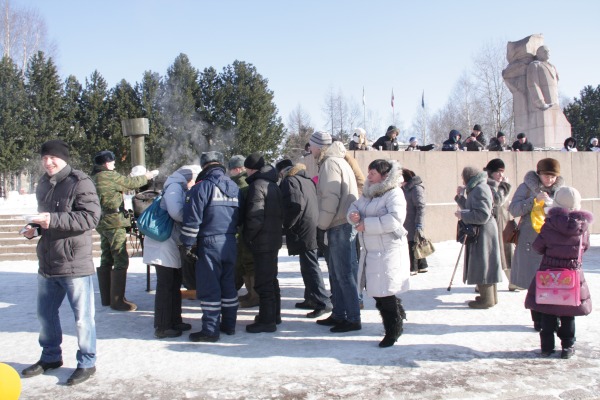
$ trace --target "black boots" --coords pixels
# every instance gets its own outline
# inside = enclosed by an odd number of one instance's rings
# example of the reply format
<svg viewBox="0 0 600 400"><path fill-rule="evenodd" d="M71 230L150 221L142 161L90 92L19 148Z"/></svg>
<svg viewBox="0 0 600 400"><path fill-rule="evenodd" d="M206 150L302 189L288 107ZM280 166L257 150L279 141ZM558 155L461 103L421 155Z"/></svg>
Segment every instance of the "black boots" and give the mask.
<svg viewBox="0 0 600 400"><path fill-rule="evenodd" d="M275 332L277 329L276 325L277 317L276 319L277 311L276 299L270 300L265 300L261 299L259 307L259 313L255 319L254 323L246 326L246 331L250 333Z"/></svg>
<svg viewBox="0 0 600 400"><path fill-rule="evenodd" d="M110 299L111 277L111 273L112 267L96 267L97 273L98 285L100 293L101 301L102 306L110 306Z"/></svg>
<svg viewBox="0 0 600 400"><path fill-rule="evenodd" d="M406 313L402 306L401 300L395 296L388 296L386 297L376 298L376 306L380 313L381 314L385 330L385 335L383 339L379 344L379 347L388 347L393 346L403 331L403 320L406 319Z"/></svg>
<svg viewBox="0 0 600 400"><path fill-rule="evenodd" d="M110 306L113 310L120 311L134 311L137 309L137 305L133 303L126 300L125 295L126 279L127 273L127 269L121 269L117 270L111 270L110 291Z"/></svg>

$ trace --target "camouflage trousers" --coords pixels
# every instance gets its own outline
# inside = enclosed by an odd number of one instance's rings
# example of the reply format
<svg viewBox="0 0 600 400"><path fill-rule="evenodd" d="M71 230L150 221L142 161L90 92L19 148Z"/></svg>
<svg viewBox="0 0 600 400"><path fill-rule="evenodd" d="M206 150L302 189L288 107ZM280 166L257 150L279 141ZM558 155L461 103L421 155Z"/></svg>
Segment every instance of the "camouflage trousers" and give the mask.
<svg viewBox="0 0 600 400"><path fill-rule="evenodd" d="M100 268L111 268L114 266L114 270L127 269L129 264L129 256L127 250L127 234L125 228L117 228L98 231L101 237L101 255Z"/></svg>

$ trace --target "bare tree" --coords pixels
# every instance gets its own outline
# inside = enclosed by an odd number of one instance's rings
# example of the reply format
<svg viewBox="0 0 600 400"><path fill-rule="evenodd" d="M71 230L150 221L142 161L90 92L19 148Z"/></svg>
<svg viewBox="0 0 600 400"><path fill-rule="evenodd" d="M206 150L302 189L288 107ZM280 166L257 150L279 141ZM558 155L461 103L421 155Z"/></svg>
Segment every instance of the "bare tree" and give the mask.
<svg viewBox="0 0 600 400"><path fill-rule="evenodd" d="M311 125L310 117L302 107L299 104L289 115L287 127L287 135L282 153L283 153L284 157L294 160L300 159L304 153L304 148L310 137L314 131L314 129Z"/></svg>
<svg viewBox="0 0 600 400"><path fill-rule="evenodd" d="M49 56L52 56L55 51L55 46L48 41L47 29L45 21L38 11L32 8L21 8L12 7L10 0L0 0L0 7L2 11L2 16L0 20L0 32L2 35L1 43L3 56L10 57L13 61L20 69L24 73L30 57L40 51L42 51Z"/></svg>

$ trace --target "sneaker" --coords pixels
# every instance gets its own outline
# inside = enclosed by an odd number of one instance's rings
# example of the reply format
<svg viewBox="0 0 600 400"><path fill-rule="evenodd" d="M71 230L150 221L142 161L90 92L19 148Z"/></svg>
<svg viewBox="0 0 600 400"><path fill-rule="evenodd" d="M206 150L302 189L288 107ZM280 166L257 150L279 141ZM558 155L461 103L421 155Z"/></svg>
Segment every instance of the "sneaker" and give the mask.
<svg viewBox="0 0 600 400"><path fill-rule="evenodd" d="M96 367L84 368L80 368L78 367L73 373L66 381L66 385L70 386L78 384L83 382L89 379L96 371Z"/></svg>
<svg viewBox="0 0 600 400"><path fill-rule="evenodd" d="M571 358L574 354L575 352L574 347L570 347L566 348L563 348L561 352L561 358L563 359L567 359Z"/></svg>
<svg viewBox="0 0 600 400"><path fill-rule="evenodd" d="M189 340L193 342L217 342L219 339L219 334L215 335L216 334L208 334L210 333L204 331L200 331L200 332L191 333L189 336Z"/></svg>
<svg viewBox="0 0 600 400"><path fill-rule="evenodd" d="M181 331L186 331L191 330L192 327L191 324L183 323L184 322L176 324L173 327L173 329Z"/></svg>
<svg viewBox="0 0 600 400"><path fill-rule="evenodd" d="M51 369L56 369L62 366L64 362L60 361L50 362L45 362L40 360L32 365L26 368L22 372L23 377L31 377L39 375Z"/></svg>
<svg viewBox="0 0 600 400"><path fill-rule="evenodd" d="M551 356L551 355L555 353L555 350L542 350L540 354L542 356L540 357L547 358Z"/></svg>
<svg viewBox="0 0 600 400"><path fill-rule="evenodd" d="M339 320L333 317L333 314L330 315L330 316L325 319L317 320L316 323L323 326L334 326L339 324L344 321L343 320Z"/></svg>
<svg viewBox="0 0 600 400"><path fill-rule="evenodd" d="M330 329L330 332L335 333L343 333L345 332L361 330L362 329L361 322L352 322L345 320L340 323L334 326Z"/></svg>
<svg viewBox="0 0 600 400"><path fill-rule="evenodd" d="M182 331L181 330L173 329L158 329L158 327L155 331L154 336L159 339L167 338L171 338L178 337L182 335Z"/></svg>

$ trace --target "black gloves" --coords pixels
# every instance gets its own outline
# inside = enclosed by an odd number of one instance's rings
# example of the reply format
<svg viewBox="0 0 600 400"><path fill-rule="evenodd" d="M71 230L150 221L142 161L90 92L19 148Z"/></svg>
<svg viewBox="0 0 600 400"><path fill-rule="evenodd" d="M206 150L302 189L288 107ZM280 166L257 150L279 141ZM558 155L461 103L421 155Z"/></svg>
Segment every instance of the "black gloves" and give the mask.
<svg viewBox="0 0 600 400"><path fill-rule="evenodd" d="M195 264L198 259L198 257L192 249L193 248L187 247L182 247L181 250L182 257L184 257L186 262L193 264L191 265Z"/></svg>

